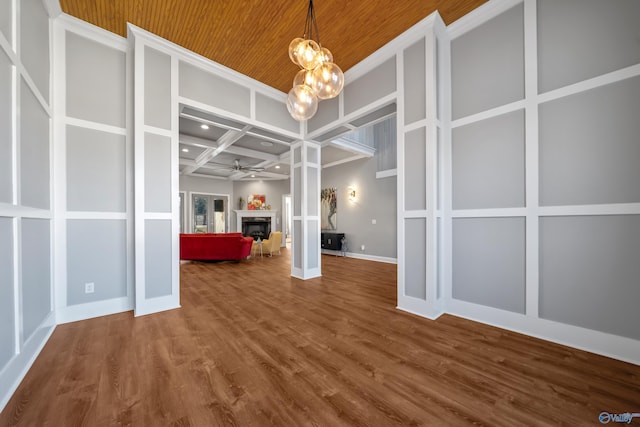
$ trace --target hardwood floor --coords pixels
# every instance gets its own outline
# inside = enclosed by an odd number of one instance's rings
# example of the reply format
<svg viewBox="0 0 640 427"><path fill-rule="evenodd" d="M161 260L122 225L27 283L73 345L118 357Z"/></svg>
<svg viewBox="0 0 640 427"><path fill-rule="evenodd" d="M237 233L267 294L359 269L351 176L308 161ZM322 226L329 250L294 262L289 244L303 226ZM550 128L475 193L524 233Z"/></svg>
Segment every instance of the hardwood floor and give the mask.
<svg viewBox="0 0 640 427"><path fill-rule="evenodd" d="M231 263L188 263L182 265L182 309L136 318L130 312L59 326L0 416L0 426L98 426L121 425L146 426L284 426L551 425L599 425L599 413L640 412L640 367L447 315L434 322L396 310L395 265L323 255L323 277L304 282L289 277L289 257L285 250L282 256Z"/></svg>

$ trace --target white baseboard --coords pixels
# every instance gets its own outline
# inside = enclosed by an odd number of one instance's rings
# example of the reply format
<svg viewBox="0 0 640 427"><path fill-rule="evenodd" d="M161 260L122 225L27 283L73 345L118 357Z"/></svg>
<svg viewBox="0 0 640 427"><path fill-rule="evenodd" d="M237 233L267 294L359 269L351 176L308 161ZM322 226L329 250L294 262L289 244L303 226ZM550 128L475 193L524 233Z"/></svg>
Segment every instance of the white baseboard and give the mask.
<svg viewBox="0 0 640 427"><path fill-rule="evenodd" d="M417 310L410 308L399 306L397 306L396 309L415 315L426 318L431 320L435 320L445 313L439 309L428 310L422 309Z"/></svg>
<svg viewBox="0 0 640 427"><path fill-rule="evenodd" d="M167 295L169 296L158 297L145 300L140 306L136 306L132 309L134 309L134 314L136 317L180 308L179 298L176 298L172 295Z"/></svg>
<svg viewBox="0 0 640 427"><path fill-rule="evenodd" d="M68 323L98 317L124 312L133 310L133 302L127 297L113 299L88 303L69 306L58 309L56 313L56 320L58 324Z"/></svg>
<svg viewBox="0 0 640 427"><path fill-rule="evenodd" d="M631 363L640 366L640 341L628 338L544 319L531 317L525 315L453 299L445 303L446 313L498 327L582 350Z"/></svg>
<svg viewBox="0 0 640 427"><path fill-rule="evenodd" d="M366 260L386 263L397 264L397 258L384 257L380 256L357 253L350 252L346 252L344 256L353 258ZM330 250L326 249L322 249L321 252L322 254L339 256L343 256L341 251Z"/></svg>
<svg viewBox="0 0 640 427"><path fill-rule="evenodd" d="M54 318L53 311L45 320L40 327L24 344L22 351L14 356L5 366L0 373L0 412L3 410L40 353L55 329Z"/></svg>

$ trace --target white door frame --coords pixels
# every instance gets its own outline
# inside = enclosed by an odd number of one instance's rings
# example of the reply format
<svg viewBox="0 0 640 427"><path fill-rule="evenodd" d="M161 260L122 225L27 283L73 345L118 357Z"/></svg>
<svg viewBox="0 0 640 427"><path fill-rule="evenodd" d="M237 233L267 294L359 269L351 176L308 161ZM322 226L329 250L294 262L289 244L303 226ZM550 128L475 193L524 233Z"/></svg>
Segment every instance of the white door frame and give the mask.
<svg viewBox="0 0 640 427"><path fill-rule="evenodd" d="M282 195L282 217L281 222L282 236L281 247L286 247L286 236L287 220L289 220L289 226L291 226L290 220L291 218L291 213L287 211L286 204L286 200L288 197L291 201L291 194L287 193Z"/></svg>
<svg viewBox="0 0 640 427"><path fill-rule="evenodd" d="M201 195L219 197L226 197L227 203L225 207L225 232L229 232L230 210L230 194L213 193L198 191L189 191L188 194L188 223L189 225L188 230L189 234L193 232L193 194Z"/></svg>

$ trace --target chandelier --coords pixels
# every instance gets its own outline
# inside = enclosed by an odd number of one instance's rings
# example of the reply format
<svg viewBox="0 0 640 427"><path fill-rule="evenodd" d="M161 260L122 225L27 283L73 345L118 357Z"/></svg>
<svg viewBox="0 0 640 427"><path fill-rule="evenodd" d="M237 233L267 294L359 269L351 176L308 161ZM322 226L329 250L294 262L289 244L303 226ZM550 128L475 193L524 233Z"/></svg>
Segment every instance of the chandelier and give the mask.
<svg viewBox="0 0 640 427"><path fill-rule="evenodd" d="M302 38L296 38L289 44L289 56L293 63L302 68L295 76L292 89L288 92L287 107L293 118L300 121L310 119L316 113L318 106L318 100L334 98L341 92L344 84L344 75L341 69L333 62L333 57L330 51L321 45L319 33L313 4L313 0L309 0L309 5L303 34Z"/></svg>

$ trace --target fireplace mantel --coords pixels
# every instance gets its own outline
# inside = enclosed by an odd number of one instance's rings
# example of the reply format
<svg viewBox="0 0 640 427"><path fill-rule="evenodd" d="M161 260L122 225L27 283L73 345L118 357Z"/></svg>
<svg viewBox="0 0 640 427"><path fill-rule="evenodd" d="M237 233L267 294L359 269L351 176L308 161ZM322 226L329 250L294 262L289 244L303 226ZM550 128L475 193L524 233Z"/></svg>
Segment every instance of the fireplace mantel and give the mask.
<svg viewBox="0 0 640 427"><path fill-rule="evenodd" d="M241 233L242 229L242 219L250 217L269 217L271 220L271 230L276 232L276 217L277 211L273 210L233 210L236 214L237 221L237 225L236 230Z"/></svg>

